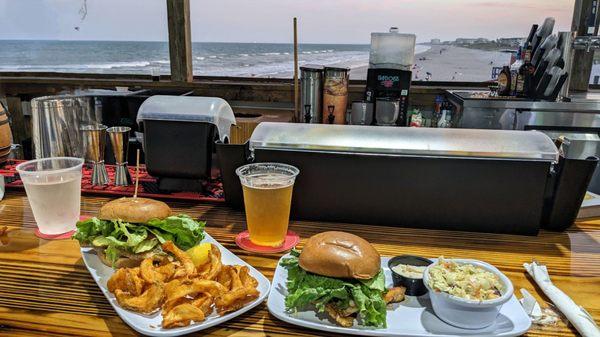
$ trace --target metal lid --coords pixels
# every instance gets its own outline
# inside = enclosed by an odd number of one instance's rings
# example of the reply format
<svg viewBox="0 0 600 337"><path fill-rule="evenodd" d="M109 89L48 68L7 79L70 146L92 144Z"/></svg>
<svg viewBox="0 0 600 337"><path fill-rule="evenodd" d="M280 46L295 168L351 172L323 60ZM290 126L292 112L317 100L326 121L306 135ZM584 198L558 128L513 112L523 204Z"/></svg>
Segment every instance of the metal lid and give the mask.
<svg viewBox="0 0 600 337"><path fill-rule="evenodd" d="M213 124L217 127L219 134L219 138L223 141L225 137L229 138L231 125L235 125L236 123L234 114L229 104L224 99L213 97L174 96L156 95L145 100L139 108L137 118L138 125L145 120L173 121L207 123Z"/></svg>
<svg viewBox="0 0 600 337"><path fill-rule="evenodd" d="M315 72L323 72L324 68L322 65L314 65L309 64L299 67L300 71Z"/></svg>
<svg viewBox="0 0 600 337"><path fill-rule="evenodd" d="M325 72L330 71L341 71L346 72L350 71L350 68L344 67L333 67L327 66L323 68Z"/></svg>
<svg viewBox="0 0 600 337"><path fill-rule="evenodd" d="M319 151L336 152L410 155L510 159L517 159L554 162L558 160L558 151L550 138L541 132L533 131L484 130L462 129L414 128L371 126L280 123L263 122L258 125L250 139L250 149L283 149L305 151Z"/></svg>

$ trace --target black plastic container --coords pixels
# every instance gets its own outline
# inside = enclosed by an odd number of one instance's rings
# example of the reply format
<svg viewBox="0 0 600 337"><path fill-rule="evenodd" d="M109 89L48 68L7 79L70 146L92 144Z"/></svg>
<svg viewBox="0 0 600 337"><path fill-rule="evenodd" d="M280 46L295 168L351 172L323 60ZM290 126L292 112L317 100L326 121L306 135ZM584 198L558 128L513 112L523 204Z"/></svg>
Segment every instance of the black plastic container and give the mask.
<svg viewBox="0 0 600 337"><path fill-rule="evenodd" d="M201 180L210 176L215 139L217 136L214 124L167 121L146 120L144 124L144 136L146 163L147 171L153 176L158 177L159 189L169 191L202 191L202 186Z"/></svg>
<svg viewBox="0 0 600 337"><path fill-rule="evenodd" d="M149 173L158 179L158 188L162 191L203 191L203 181L211 176L212 158L215 151L215 141L220 140L227 143L231 126L235 124L235 117L231 108L227 102L219 98L211 97L189 97L156 95L147 99L140 107L136 118L143 136L146 168Z"/></svg>
<svg viewBox="0 0 600 337"><path fill-rule="evenodd" d="M434 262L430 260L422 257L409 255L402 255L391 258L388 263L392 276L394 286L401 286L406 288L405 294L411 296L421 296L427 293L428 291L423 282L423 278L411 278L403 276L395 272L392 268L398 265L403 264L414 266L428 266Z"/></svg>
<svg viewBox="0 0 600 337"><path fill-rule="evenodd" d="M239 209L243 207L243 193L241 184L239 178L235 172L237 168L246 164L250 161L250 152L248 147L248 143L242 144L226 144L220 141L216 141L216 151L222 178L223 180L223 187L226 203L230 206Z"/></svg>

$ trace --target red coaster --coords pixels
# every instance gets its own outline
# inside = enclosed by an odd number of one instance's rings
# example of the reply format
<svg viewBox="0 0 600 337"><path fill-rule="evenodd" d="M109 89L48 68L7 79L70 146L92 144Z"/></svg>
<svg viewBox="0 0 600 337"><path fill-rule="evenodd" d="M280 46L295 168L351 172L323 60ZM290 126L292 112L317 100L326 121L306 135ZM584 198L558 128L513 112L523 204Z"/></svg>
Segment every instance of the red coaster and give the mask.
<svg viewBox="0 0 600 337"><path fill-rule="evenodd" d="M288 231L285 238L283 245L279 247L262 246L252 243L249 238L249 233L247 230L240 233L235 237L235 241L238 246L243 249L247 251L258 253L277 253L287 251L293 248L299 243L300 239L299 235L292 231Z"/></svg>
<svg viewBox="0 0 600 337"><path fill-rule="evenodd" d="M76 231L77 230L73 230L65 233L57 234L45 234L40 232L38 228L36 228L35 231L35 235L40 238L48 240L55 240L66 239L71 238L71 237Z"/></svg>

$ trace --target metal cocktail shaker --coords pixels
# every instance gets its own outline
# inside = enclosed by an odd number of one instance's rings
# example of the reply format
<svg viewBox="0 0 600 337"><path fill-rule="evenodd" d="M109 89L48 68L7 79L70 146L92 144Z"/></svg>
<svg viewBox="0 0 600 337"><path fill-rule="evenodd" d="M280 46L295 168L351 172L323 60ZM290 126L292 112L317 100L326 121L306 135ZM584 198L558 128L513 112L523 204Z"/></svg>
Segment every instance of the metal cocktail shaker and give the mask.
<svg viewBox="0 0 600 337"><path fill-rule="evenodd" d="M300 67L301 79L301 104L300 115L296 117L296 121L302 123L322 123L322 95L323 67L319 66L304 66Z"/></svg>
<svg viewBox="0 0 600 337"><path fill-rule="evenodd" d="M128 127L119 126L113 127L107 129L115 158L116 167L115 168L115 180L114 184L117 186L127 186L130 184L131 180L127 166L128 164L127 160L128 156L129 138L129 133L132 129Z"/></svg>
<svg viewBox="0 0 600 337"><path fill-rule="evenodd" d="M100 124L94 124L92 125L88 125L82 126L80 130L82 131L85 151L85 157L86 161L91 162L93 166L92 173L92 185L107 185L109 181L108 175L105 167L104 160L106 141L106 134L107 126Z"/></svg>

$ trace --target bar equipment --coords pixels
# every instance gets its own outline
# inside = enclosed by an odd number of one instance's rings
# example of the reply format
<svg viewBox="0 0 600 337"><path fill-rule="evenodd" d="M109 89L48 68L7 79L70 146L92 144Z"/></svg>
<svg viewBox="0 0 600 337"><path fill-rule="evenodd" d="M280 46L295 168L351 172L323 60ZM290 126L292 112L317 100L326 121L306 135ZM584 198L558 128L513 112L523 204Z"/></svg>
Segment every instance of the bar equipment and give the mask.
<svg viewBox="0 0 600 337"><path fill-rule="evenodd" d="M399 115L401 103L400 104L400 99L396 99L387 97L379 97L376 99L375 108L376 124L382 126L392 126L396 125Z"/></svg>
<svg viewBox="0 0 600 337"><path fill-rule="evenodd" d="M377 98L385 98L398 99L400 104L399 109L399 115L396 120L396 125L404 126L407 122L406 117L409 102L408 101L409 94L412 77L412 67L414 63L414 56L416 37L414 34L399 34L397 27L392 27L388 33L371 33L371 46L369 60L369 68L367 74L367 84L365 94L365 100L375 104L375 119L378 123L379 118L377 115Z"/></svg>
<svg viewBox="0 0 600 337"><path fill-rule="evenodd" d="M296 121L302 123L323 123L322 112L323 76L323 66L316 66L308 65L306 66L300 67L301 79L301 103L300 116L296 116Z"/></svg>
<svg viewBox="0 0 600 337"><path fill-rule="evenodd" d="M352 104L352 108L350 118L350 124L355 125L371 125L373 121L373 104L365 101L354 101Z"/></svg>
<svg viewBox="0 0 600 337"><path fill-rule="evenodd" d="M536 235L540 227L562 231L572 224L598 159L594 157L581 160L567 160L561 157L553 141L546 135L537 131L472 130L464 129L408 128L370 126L334 126L282 123L261 123L255 130L248 144L255 162L280 162L295 166L301 171L293 192L292 217L298 219L346 222L424 228ZM224 181L225 186L233 181Z"/></svg>
<svg viewBox="0 0 600 337"><path fill-rule="evenodd" d="M334 124L345 124L347 106L348 102L348 90L349 68L332 67L324 67L324 73L323 96L323 123Z"/></svg>
<svg viewBox="0 0 600 337"><path fill-rule="evenodd" d="M83 135L83 143L85 147L85 160L92 163L92 185L97 186L108 185L109 180L104 161L104 155L106 147L106 134L107 126L100 124L95 124L91 125L85 125L80 128Z"/></svg>
<svg viewBox="0 0 600 337"><path fill-rule="evenodd" d="M114 184L117 186L128 186L132 181L127 167L128 163L127 158L128 158L129 140L129 133L132 129L128 127L119 126L106 129L111 142L116 165L115 168L115 178Z"/></svg>
<svg viewBox="0 0 600 337"><path fill-rule="evenodd" d="M147 99L140 107L137 117L137 121L143 134L143 146L145 154L145 162L147 170L150 174L158 179L158 188L162 191L203 191L203 179L211 177L212 158L216 139L224 143L229 143L231 126L237 124L231 107L225 100L214 97L170 96L156 95Z"/></svg>
<svg viewBox="0 0 600 337"><path fill-rule="evenodd" d="M79 96L48 96L31 99L32 113L32 135L35 158L58 157L72 156L77 157L84 157L86 150L80 130L81 126L101 123L102 117L101 103L93 97Z"/></svg>

